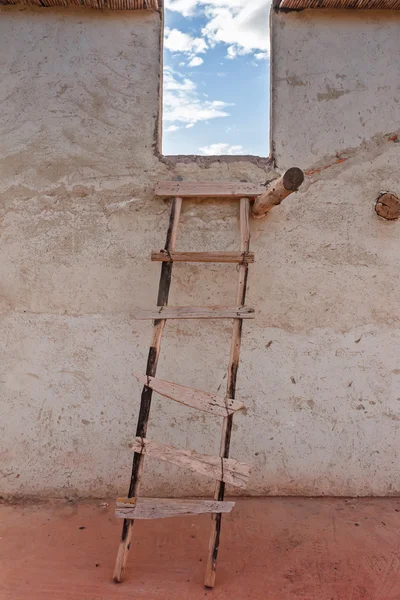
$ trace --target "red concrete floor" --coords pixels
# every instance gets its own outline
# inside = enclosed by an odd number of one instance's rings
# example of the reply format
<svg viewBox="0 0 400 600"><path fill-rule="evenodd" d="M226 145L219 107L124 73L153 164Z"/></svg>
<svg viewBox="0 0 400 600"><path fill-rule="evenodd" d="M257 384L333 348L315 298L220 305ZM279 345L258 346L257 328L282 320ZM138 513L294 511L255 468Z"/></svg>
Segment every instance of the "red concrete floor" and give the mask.
<svg viewBox="0 0 400 600"><path fill-rule="evenodd" d="M112 503L105 507L98 502L78 505L58 503L38 506L0 506L0 600L7 600L145 600L244 600L248 599L279 600L400 600L400 499L362 499L358 500L328 499L274 499L241 500L232 514L224 518L222 542L216 588L212 591L203 589L203 580L209 533L209 517L205 516L135 523L133 543L125 583L118 585L111 582L111 575L119 538L121 522L114 519Z"/></svg>

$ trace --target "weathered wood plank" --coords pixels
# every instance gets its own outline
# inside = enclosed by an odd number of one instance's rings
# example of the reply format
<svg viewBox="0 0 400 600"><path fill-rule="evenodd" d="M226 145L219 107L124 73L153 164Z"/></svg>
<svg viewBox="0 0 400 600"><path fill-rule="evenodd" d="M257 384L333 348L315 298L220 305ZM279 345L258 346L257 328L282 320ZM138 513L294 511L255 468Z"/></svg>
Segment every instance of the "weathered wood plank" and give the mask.
<svg viewBox="0 0 400 600"><path fill-rule="evenodd" d="M134 375L139 382L149 387L154 391L163 396L177 402L204 412L210 413L220 417L225 417L244 408L244 404L237 400L227 399L188 387L142 375Z"/></svg>
<svg viewBox="0 0 400 600"><path fill-rule="evenodd" d="M241 264L254 263L255 259L254 253L246 252L169 252L165 250L151 252L151 261L165 262L169 263L176 262L209 263L230 263Z"/></svg>
<svg viewBox="0 0 400 600"><path fill-rule="evenodd" d="M235 398L240 356L243 321L237 318L234 322L231 343L227 382L227 396L231 398ZM215 586L216 571L221 532L222 514L213 514L208 557L205 579L205 586L211 588ZM240 202L240 225L241 247L241 252L248 252L250 245L250 225L249 221L250 211L250 203L248 199L242 198ZM225 461L229 456L233 422L233 414L224 419L221 438L220 455ZM239 268L236 303L241 306L245 306L249 268L248 264L242 264ZM214 499L220 501L224 501L225 491L225 483L222 479L216 483Z"/></svg>
<svg viewBox="0 0 400 600"><path fill-rule="evenodd" d="M120 543L114 568L113 579L116 583L123 582L125 570L131 542L133 521L125 519L123 525ZM156 376L162 336L166 321L159 319L154 322L152 341L149 351L146 371L146 375L152 377ZM182 198L176 197L172 203L165 248L169 252L175 249L182 204ZM142 391L140 408L136 432L137 437L146 437L152 398L152 389L145 386ZM173 263L163 263L161 271L157 303L158 306L166 306L168 302L171 283ZM144 456L140 453L134 454L128 497L134 497L138 495L143 467Z"/></svg>
<svg viewBox="0 0 400 600"><path fill-rule="evenodd" d="M202 514L221 513L230 513L235 506L235 502L220 502L216 501L179 499L125 498L119 498L114 515L118 518L146 520L153 519L159 519Z"/></svg>
<svg viewBox="0 0 400 600"><path fill-rule="evenodd" d="M235 318L244 319L255 319L255 312L254 308L244 307L228 307L216 306L214 307L156 307L152 309L146 309L138 310L133 313L133 318L137 320L172 319L231 319Z"/></svg>
<svg viewBox="0 0 400 600"><path fill-rule="evenodd" d="M253 198L265 192L265 185L239 182L203 182L173 181L161 181L156 184L155 191L156 196L165 198L179 196L185 198L210 198L215 199L219 198L230 199L239 199L245 197Z"/></svg>
<svg viewBox="0 0 400 600"><path fill-rule="evenodd" d="M248 480L250 476L251 467L245 463L240 462L232 459L224 459L217 456L204 455L188 450L181 450L174 447L161 444L137 436L131 448L136 452L197 472L206 476L211 477L240 488L246 488Z"/></svg>

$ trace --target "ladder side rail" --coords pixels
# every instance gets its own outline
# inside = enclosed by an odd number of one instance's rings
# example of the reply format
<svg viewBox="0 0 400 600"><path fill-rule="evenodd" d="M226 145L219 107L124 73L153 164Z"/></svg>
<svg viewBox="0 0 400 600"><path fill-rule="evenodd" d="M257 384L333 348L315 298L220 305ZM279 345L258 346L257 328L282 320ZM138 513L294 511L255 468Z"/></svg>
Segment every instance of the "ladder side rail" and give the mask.
<svg viewBox="0 0 400 600"><path fill-rule="evenodd" d="M236 392L237 376L239 364L243 323L243 319L234 319L228 370L227 391L227 397L235 399ZM212 521L208 560L206 569L205 586L212 589L215 585L216 571L220 539L222 519L222 513L212 514ZM240 239L242 252L249 252L250 242L250 202L248 198L241 198L240 203ZM239 266L239 273L236 304L240 306L245 306L249 268L248 263L244 263ZM233 415L224 418L221 441L220 454L221 458L229 458L230 446L233 423ZM223 502L225 494L225 485L224 481L217 481L214 499Z"/></svg>
<svg viewBox="0 0 400 600"><path fill-rule="evenodd" d="M132 534L133 520L124 519L122 533L114 570L113 578L116 583L123 582ZM147 361L146 376L155 377L157 369L163 331L166 323L165 319L159 319L154 322L152 341ZM182 206L182 197L175 197L172 202L169 225L165 248L166 252L173 252L175 248ZM146 438L153 391L150 387L144 386L141 397L141 402L136 433L137 437ZM157 304L159 306L167 306L171 284L173 262L166 262L162 264ZM134 453L132 471L128 495L129 498L136 497L138 493L143 469L144 457L143 453Z"/></svg>

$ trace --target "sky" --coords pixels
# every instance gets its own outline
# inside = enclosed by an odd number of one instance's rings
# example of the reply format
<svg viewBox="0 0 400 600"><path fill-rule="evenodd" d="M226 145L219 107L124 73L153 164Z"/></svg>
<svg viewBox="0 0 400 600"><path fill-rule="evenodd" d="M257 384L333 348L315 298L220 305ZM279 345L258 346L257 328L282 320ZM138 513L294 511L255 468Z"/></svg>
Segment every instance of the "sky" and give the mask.
<svg viewBox="0 0 400 600"><path fill-rule="evenodd" d="M183 154L213 155L224 154L238 155L247 154L267 157L269 153L269 18L270 0L165 0L166 14L164 48L164 101L163 124L163 151L164 155Z"/></svg>

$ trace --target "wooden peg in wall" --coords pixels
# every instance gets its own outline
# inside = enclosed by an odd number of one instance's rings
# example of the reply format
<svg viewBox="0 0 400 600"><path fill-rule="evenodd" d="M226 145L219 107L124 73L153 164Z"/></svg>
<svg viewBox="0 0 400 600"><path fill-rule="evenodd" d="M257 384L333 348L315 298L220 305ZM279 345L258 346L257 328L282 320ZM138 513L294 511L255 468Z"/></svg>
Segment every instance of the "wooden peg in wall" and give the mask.
<svg viewBox="0 0 400 600"><path fill-rule="evenodd" d="M304 181L304 173L299 167L294 167L289 169L279 178L270 183L265 192L258 197L253 203L252 212L253 217L258 218L263 218L273 207L278 205L287 197L294 192L298 190Z"/></svg>

